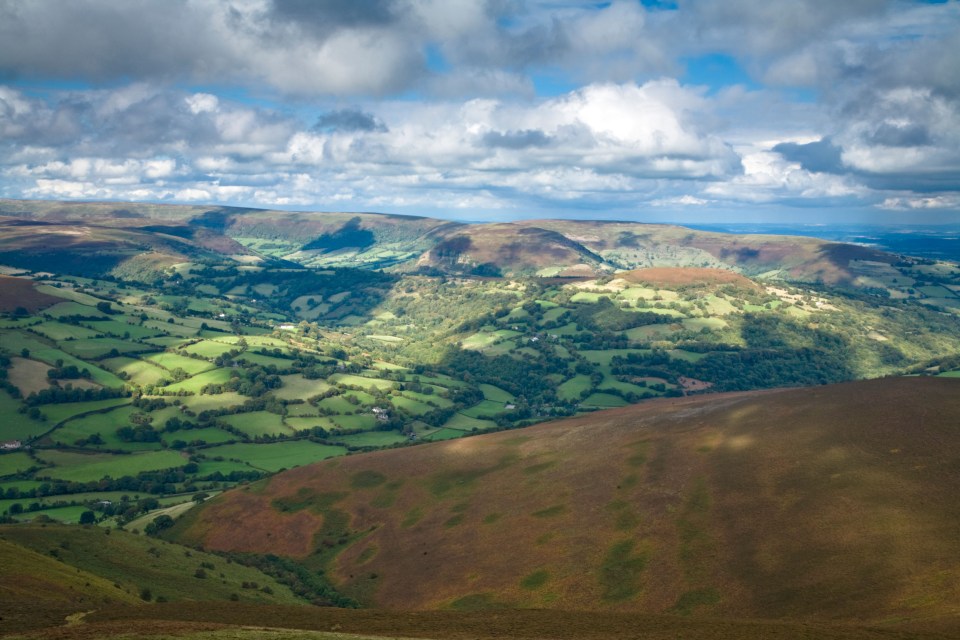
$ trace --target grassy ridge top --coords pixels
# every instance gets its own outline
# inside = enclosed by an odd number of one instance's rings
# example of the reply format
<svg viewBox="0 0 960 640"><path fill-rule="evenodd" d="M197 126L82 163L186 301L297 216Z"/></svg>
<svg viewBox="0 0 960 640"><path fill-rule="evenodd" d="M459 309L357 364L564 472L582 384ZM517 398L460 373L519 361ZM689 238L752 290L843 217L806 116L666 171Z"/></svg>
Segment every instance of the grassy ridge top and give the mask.
<svg viewBox="0 0 960 640"><path fill-rule="evenodd" d="M478 609L521 607L690 614L743 618L882 622L954 615L960 592L960 542L953 533L960 515L957 417L960 413L957 381L946 379L887 379L805 389L663 400L509 432L330 461L285 472L249 489L229 492L183 520L175 530L182 540L202 541L208 548L284 553L326 572L346 593L379 607Z"/></svg>

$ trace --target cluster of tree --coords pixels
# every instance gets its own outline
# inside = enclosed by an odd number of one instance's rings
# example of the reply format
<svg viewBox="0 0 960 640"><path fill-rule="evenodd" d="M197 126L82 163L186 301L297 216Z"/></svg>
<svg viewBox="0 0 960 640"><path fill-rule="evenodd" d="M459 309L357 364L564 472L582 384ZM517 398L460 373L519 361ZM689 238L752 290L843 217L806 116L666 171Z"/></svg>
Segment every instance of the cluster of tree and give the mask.
<svg viewBox="0 0 960 640"><path fill-rule="evenodd" d="M282 386L282 381L277 373L272 373L264 367L257 365L234 369L230 378L227 382L220 384L209 384L202 386L201 394L218 394L231 391L250 397L257 398L262 396L272 389L276 389ZM271 365L273 372L277 369Z"/></svg>
<svg viewBox="0 0 960 640"><path fill-rule="evenodd" d="M475 383L487 383L501 387L517 397L538 398L551 401L555 394L555 387L548 377L551 373L566 370L567 366L564 361L545 358L523 361L507 356L488 356L476 351L449 347L437 368L452 377Z"/></svg>
<svg viewBox="0 0 960 640"><path fill-rule="evenodd" d="M91 379L91 374L88 368L79 369L75 364L66 365L62 364L62 360L57 360L58 366L47 371L47 378L50 380L62 380L85 379Z"/></svg>
<svg viewBox="0 0 960 640"><path fill-rule="evenodd" d="M631 311L626 311L616 306L609 298L601 297L596 303L576 306L571 313L572 318L577 324L580 329L586 329L593 332L622 332L636 327L659 324L668 324L676 320L670 316L651 312Z"/></svg>
<svg viewBox="0 0 960 640"><path fill-rule="evenodd" d="M26 407L36 407L42 405L59 403L82 402L124 397L129 397L130 391L126 389L108 388L91 388L83 389L70 387L68 382L67 387L52 387L35 392L31 392L24 400Z"/></svg>
<svg viewBox="0 0 960 640"><path fill-rule="evenodd" d="M234 552L226 554L227 558L243 565L253 567L270 576L289 587L294 593L318 606L331 606L343 608L357 608L361 605L355 600L338 592L325 578L323 572L315 572L292 560L272 554L264 555Z"/></svg>

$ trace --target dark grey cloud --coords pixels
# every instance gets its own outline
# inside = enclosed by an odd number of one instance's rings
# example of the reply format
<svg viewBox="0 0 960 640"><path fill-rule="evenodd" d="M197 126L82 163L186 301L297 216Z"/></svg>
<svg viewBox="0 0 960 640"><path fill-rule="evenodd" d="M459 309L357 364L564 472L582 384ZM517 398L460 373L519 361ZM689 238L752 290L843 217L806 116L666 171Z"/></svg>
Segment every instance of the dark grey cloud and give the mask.
<svg viewBox="0 0 960 640"><path fill-rule="evenodd" d="M693 38L704 49L717 49L749 55L765 56L785 53L808 46L813 41L835 37L834 30L843 30L863 20L885 14L896 4L895 0L845 0L837 2L825 2L821 0L792 0L788 2L769 2L761 0L730 0L700 1L679 2L680 10L679 15L684 25L684 39Z"/></svg>
<svg viewBox="0 0 960 640"><path fill-rule="evenodd" d="M320 116L313 128L314 131L322 132L331 131L360 132L388 132L386 125L372 114L353 108L347 108L328 112Z"/></svg>
<svg viewBox="0 0 960 640"><path fill-rule="evenodd" d="M841 156L842 150L829 139L825 138L818 141L804 144L792 143L781 143L773 147L773 151L780 154L789 161L799 163L806 170L811 172L840 174L845 172Z"/></svg>
<svg viewBox="0 0 960 640"><path fill-rule="evenodd" d="M869 143L890 147L914 147L931 145L932 140L931 135L925 126L918 124L895 124L884 122L868 137Z"/></svg>
<svg viewBox="0 0 960 640"><path fill-rule="evenodd" d="M0 72L8 77L75 78L105 80L121 77L132 78L176 76L198 78L205 67L222 67L224 53L222 44L212 32L209 13L196 5L181 0L159 3L146 0L131 0L121 3L98 0L76 0L69 2L19 2L15 0L0 0Z"/></svg>
<svg viewBox="0 0 960 640"><path fill-rule="evenodd" d="M541 130L522 130L518 131L509 131L505 132L493 131L488 132L483 136L482 141L485 146L492 148L502 148L514 150L524 149L534 147L543 147L549 145L551 141L550 137Z"/></svg>
<svg viewBox="0 0 960 640"><path fill-rule="evenodd" d="M400 14L395 0L273 0L271 8L275 19L291 22L324 33L328 33L339 28L349 27L385 26L397 21Z"/></svg>

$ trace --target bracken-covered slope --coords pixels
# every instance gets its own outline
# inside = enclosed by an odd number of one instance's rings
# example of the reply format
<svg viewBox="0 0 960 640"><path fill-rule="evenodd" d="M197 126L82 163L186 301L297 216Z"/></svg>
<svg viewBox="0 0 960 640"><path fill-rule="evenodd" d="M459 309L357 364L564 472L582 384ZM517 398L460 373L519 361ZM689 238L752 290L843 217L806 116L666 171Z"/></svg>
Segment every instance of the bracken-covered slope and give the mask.
<svg viewBox="0 0 960 640"><path fill-rule="evenodd" d="M952 379L894 378L813 388L661 400L514 431L326 461L280 474L259 484L226 493L188 516L173 529L177 538L213 549L285 554L317 570L325 565L328 577L344 591L373 606L404 609L521 607L690 614L718 617L864 622L950 618L960 611L960 382Z"/></svg>

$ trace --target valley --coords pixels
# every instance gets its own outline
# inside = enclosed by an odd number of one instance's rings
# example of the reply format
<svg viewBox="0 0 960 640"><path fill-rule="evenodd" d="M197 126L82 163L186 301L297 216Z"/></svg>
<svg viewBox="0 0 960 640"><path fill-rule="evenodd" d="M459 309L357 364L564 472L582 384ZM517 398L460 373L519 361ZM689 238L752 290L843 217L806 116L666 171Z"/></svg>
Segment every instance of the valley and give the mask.
<svg viewBox="0 0 960 640"><path fill-rule="evenodd" d="M952 629L957 575L949 523L956 521L956 377L960 376L960 268L956 263L807 238L728 235L661 225L543 220L484 225L378 214L329 214L130 204L0 201L0 535L4 544L31 550L58 592L75 590L53 563L64 562L89 576L78 593L39 600L36 629L96 602L112 603L88 619L110 626L110 610L130 621L178 598L265 607L315 604L397 610L472 612L537 609L619 612L626 624L668 625L667 620L777 620L785 637L801 637L791 624L857 625L847 637L872 637L866 627L922 623L917 633ZM68 550L91 548L90 536L107 536L132 563L146 568L157 555L221 554L176 564L165 577L99 564ZM223 573L218 589L195 591L207 564L255 573ZM213 607L182 624L221 624ZM4 617L5 630L24 629L25 619ZM12 589L18 578L6 570L0 588Z"/></svg>

